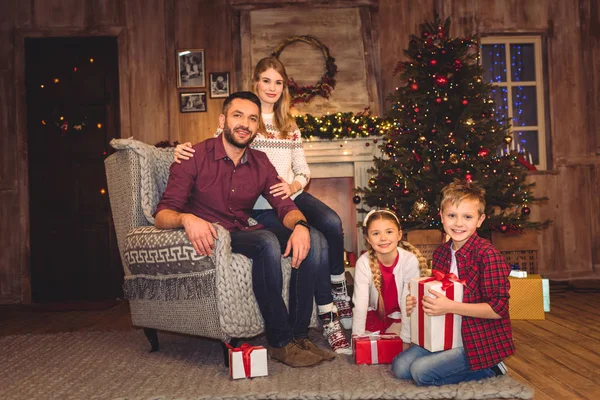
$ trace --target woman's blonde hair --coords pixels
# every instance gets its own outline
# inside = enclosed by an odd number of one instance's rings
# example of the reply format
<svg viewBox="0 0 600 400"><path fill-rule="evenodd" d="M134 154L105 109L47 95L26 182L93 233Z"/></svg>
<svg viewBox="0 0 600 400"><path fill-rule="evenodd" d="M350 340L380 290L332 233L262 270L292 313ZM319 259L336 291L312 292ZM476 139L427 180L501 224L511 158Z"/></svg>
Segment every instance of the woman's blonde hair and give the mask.
<svg viewBox="0 0 600 400"><path fill-rule="evenodd" d="M367 243L369 248L368 252L369 256L369 265L372 275L373 283L379 294L377 306L377 311L382 320L385 316L385 311L381 292L382 280L381 272L375 250ZM363 224L363 233L366 238L368 234L368 229L372 222L378 220L386 220L394 222L400 232L401 230L401 226L398 218L392 211L383 209L381 210L373 211L368 214ZM403 249L408 251L415 255L419 264L420 276L427 276L427 260L415 246L406 241L399 241L399 246Z"/></svg>
<svg viewBox="0 0 600 400"><path fill-rule="evenodd" d="M279 132L279 139L285 139L296 127L296 125L290 111L291 97L289 91L289 79L284 66L279 59L272 57L267 57L260 60L256 65L253 75L253 90L255 94L258 94L257 86L259 82L261 74L271 68L281 75L283 79L283 90L281 96L274 105L274 121L275 127ZM263 133L267 132L263 121L261 117L259 125L259 131Z"/></svg>

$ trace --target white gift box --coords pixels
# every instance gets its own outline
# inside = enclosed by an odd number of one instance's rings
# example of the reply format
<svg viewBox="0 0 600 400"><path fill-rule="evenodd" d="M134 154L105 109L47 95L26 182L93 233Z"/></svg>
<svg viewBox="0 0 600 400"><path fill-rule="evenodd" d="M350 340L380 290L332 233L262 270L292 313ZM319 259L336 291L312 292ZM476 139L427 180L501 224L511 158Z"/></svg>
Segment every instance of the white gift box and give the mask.
<svg viewBox="0 0 600 400"><path fill-rule="evenodd" d="M461 328L462 316L454 314L449 314L437 316L429 316L424 313L422 307L422 296L436 297L430 293L428 289L432 289L443 294L450 299L455 301L462 302L463 298L463 291L464 287L462 283L438 271L433 270L434 277L412 278L410 287L411 295L417 298L417 303L410 316L411 336L411 342L416 344L432 352L435 352L463 346L462 341ZM441 286L447 286L445 290Z"/></svg>
<svg viewBox="0 0 600 400"><path fill-rule="evenodd" d="M526 271L516 270L511 270L509 274L509 276L517 278L527 278L527 273Z"/></svg>
<svg viewBox="0 0 600 400"><path fill-rule="evenodd" d="M238 379L265 376L268 376L267 351L263 346L250 346L245 344L238 348L233 349L229 348L229 360L230 376L234 379ZM244 363L246 358L246 366Z"/></svg>

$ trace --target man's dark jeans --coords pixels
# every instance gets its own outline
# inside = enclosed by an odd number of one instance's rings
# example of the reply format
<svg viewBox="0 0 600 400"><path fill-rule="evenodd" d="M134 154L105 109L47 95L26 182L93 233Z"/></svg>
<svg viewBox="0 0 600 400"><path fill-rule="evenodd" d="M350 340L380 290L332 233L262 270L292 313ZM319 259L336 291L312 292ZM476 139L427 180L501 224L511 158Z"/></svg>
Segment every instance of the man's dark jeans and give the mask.
<svg viewBox="0 0 600 400"><path fill-rule="evenodd" d="M325 241L322 234L312 228L310 233L311 245L309 253L298 269L292 269L289 290L289 314L282 297L282 288L281 255L285 250L291 231L283 226L250 231L241 231L231 232L232 252L244 255L253 260L252 273L253 290L263 317L265 321L266 334L269 345L276 347L281 347L287 344L294 338L308 337L308 330L313 308L313 295L315 291L315 280L321 278L318 271L324 271L327 277L329 272L323 258L323 245Z"/></svg>

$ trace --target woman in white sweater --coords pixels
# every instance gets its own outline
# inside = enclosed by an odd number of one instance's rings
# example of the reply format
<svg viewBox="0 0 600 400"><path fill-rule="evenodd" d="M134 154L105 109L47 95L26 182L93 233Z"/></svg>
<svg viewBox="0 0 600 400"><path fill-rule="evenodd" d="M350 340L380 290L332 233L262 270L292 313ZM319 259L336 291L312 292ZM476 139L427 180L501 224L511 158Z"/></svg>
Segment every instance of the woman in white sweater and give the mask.
<svg viewBox="0 0 600 400"><path fill-rule="evenodd" d="M329 249L327 255L330 268L330 281L318 281L315 291L315 299L324 329L324 334L333 350L339 353L351 354L351 348L343 333L340 323L348 330L352 325L352 312L346 285L344 263L343 233L341 220L335 211L322 202L303 190L310 180L310 169L306 161L300 132L290 112L291 98L288 87L288 77L283 65L277 58L269 57L260 60L256 65L253 76L253 90L261 102L261 118L258 133L249 147L265 152L277 171L281 182L271 188L271 193L282 198L290 197L307 219L309 224L321 232L327 241ZM254 206L253 218L267 228L285 228L268 202L261 196ZM189 142L175 148L175 161L186 160L194 155Z"/></svg>
<svg viewBox="0 0 600 400"><path fill-rule="evenodd" d="M425 273L427 262L417 248L407 242L401 242L402 232L398 218L394 213L388 210L372 210L365 218L363 224L363 232L370 249L357 260L355 271L353 299L354 306L353 315L352 335L360 335L371 332L392 333L399 335L403 342L404 348L408 348L410 341L410 326L406 311L406 302L402 300L409 294L408 285L411 279Z"/></svg>

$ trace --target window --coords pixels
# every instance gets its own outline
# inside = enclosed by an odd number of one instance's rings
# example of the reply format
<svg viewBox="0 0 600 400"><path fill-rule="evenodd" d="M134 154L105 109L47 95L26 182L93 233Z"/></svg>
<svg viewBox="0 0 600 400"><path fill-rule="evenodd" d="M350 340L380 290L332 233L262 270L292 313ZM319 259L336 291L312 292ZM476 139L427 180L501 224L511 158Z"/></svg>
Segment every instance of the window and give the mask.
<svg viewBox="0 0 600 400"><path fill-rule="evenodd" d="M544 81L542 63L542 44L540 36L489 36L481 39L481 60L483 68L483 78L497 86L492 92L497 106L497 114L503 118L509 118L512 122L511 133L514 141L510 144L512 150L527 150L530 161L540 169L546 169L547 165L546 148L546 134L544 104L545 104L543 85Z"/></svg>

